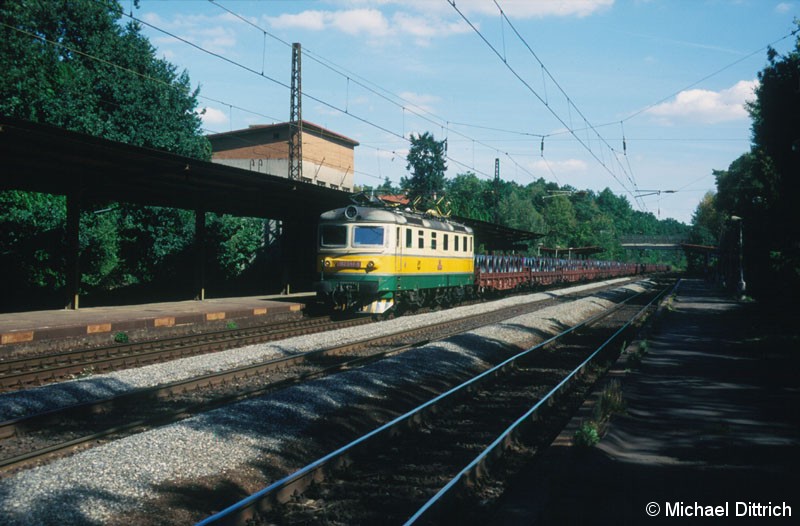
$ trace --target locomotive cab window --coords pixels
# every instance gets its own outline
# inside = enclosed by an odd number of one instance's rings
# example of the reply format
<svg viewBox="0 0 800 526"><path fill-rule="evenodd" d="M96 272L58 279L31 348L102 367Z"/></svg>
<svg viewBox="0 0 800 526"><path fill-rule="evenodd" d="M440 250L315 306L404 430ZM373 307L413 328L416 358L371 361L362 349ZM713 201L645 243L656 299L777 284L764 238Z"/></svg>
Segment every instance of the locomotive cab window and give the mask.
<svg viewBox="0 0 800 526"><path fill-rule="evenodd" d="M408 248L412 248L412 230L407 228L406 230L405 228L405 247Z"/></svg>
<svg viewBox="0 0 800 526"><path fill-rule="evenodd" d="M319 242L321 247L345 247L347 244L347 227L343 225L322 225L319 232L320 236Z"/></svg>
<svg viewBox="0 0 800 526"><path fill-rule="evenodd" d="M355 226L353 229L353 247L372 246L384 246L384 228L379 226Z"/></svg>

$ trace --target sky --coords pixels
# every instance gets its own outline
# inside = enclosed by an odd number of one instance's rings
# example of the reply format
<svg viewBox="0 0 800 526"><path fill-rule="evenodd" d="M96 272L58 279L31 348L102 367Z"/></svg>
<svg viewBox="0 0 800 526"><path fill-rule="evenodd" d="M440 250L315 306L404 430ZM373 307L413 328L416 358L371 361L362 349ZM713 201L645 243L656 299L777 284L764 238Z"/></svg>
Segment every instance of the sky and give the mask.
<svg viewBox="0 0 800 526"><path fill-rule="evenodd" d="M501 178L525 185L541 178L578 189L605 190L627 197L633 208L687 223L704 194L715 189L713 170L724 170L750 148L751 122L744 103L753 99L759 72L767 65L767 45L784 55L795 47L795 18L800 18L800 0L454 0L295 0L141 0L137 9L132 0L120 0L127 13L143 22L143 31L161 56L188 73L193 86L199 86L204 132L215 133L289 120L292 43L302 44L302 118L360 142L355 151L355 184L377 186L387 178L396 185L408 174L405 158L411 136L429 132L438 140L447 140L447 178L471 171L483 179L493 179L498 158Z"/></svg>

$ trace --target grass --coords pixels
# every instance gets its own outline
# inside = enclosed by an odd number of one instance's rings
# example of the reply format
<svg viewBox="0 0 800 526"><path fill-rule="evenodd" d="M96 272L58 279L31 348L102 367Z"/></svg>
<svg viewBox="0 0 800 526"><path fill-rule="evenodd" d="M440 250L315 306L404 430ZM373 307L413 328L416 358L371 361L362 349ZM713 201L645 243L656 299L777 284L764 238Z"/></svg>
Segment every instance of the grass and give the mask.
<svg viewBox="0 0 800 526"><path fill-rule="evenodd" d="M573 436L573 442L575 446L582 448L588 448L593 447L600 441L602 430L612 415L625 412L625 404L621 386L618 380L610 380L601 393L593 408L591 420L583 422Z"/></svg>

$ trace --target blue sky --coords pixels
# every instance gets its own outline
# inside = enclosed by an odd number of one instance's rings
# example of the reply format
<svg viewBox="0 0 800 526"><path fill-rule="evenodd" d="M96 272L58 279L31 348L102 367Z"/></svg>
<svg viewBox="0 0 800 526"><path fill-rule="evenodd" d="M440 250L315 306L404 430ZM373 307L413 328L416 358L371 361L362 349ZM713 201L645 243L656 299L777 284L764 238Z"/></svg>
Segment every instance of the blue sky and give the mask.
<svg viewBox="0 0 800 526"><path fill-rule="evenodd" d="M750 119L744 107L766 62L767 44L784 54L794 47L794 17L800 17L800 1L738 0L456 0L457 11L449 0L259 0L141 0L139 9L132 9L132 0L123 0L123 6L150 25L143 29L161 55L188 73L194 85L200 85L205 129L211 133L288 120L292 41L303 46L303 118L359 141L355 162L356 184L379 185L385 177L396 183L407 174L405 158L409 134L429 131L448 144L448 177L471 170L482 178L493 178L495 158L499 158L501 177L524 185L540 177L581 189L610 189L627 197L635 208L687 222L705 192L714 189L713 169L724 169L750 147Z"/></svg>

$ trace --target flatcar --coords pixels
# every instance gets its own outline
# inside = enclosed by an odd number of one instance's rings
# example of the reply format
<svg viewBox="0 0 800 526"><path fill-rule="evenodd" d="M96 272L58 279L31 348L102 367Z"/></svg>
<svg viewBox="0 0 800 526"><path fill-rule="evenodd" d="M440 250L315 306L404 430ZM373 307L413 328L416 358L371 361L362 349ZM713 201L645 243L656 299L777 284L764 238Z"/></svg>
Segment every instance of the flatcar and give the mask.
<svg viewBox="0 0 800 526"><path fill-rule="evenodd" d="M475 254L475 235L470 227L440 216L401 209L352 205L323 213L319 222L317 270L320 278L315 285L318 298L331 309L381 315L396 309L416 308L423 306L446 306L460 302L466 297L528 289L562 283L571 283L657 272L669 270L666 266L594 260L578 260L495 254Z"/></svg>

